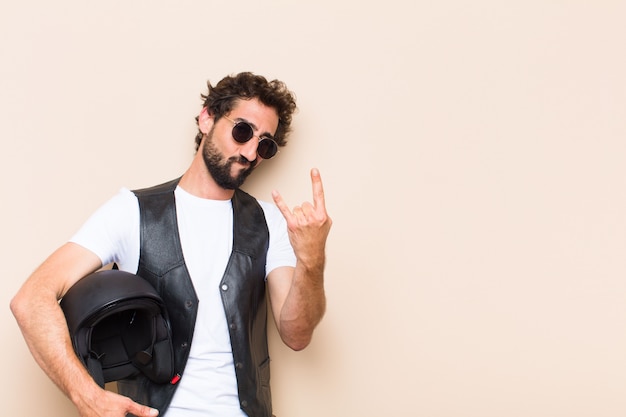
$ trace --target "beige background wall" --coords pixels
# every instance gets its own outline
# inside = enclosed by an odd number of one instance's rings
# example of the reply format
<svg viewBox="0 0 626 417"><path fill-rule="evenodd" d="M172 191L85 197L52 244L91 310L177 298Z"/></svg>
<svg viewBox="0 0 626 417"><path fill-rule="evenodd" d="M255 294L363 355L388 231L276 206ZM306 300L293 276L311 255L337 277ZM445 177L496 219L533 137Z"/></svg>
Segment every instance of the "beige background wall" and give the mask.
<svg viewBox="0 0 626 417"><path fill-rule="evenodd" d="M278 417L355 416L491 417L626 416L626 121L626 3L615 1L330 1L140 1L28 0L0 5L0 85L3 278L0 282L2 347L0 389L4 415L63 417L76 415L74 409L35 365L8 310L9 300L26 277L55 248L64 242L93 210L123 186L146 186L180 175L193 156L194 120L207 79L215 82L228 73L249 70L285 80L298 95L300 108L292 141L276 160L266 164L246 188L265 200L276 187L293 206L310 197L309 167L318 166L325 180L328 208L335 222L328 246L327 285L329 311L307 351L291 353L272 337L274 406Z"/></svg>

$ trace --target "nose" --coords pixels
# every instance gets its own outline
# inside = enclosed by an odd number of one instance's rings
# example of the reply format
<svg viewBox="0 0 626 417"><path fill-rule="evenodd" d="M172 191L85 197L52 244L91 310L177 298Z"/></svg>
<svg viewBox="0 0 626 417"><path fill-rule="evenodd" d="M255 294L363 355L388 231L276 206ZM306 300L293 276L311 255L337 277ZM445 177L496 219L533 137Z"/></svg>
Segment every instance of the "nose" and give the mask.
<svg viewBox="0 0 626 417"><path fill-rule="evenodd" d="M259 141L257 137L253 137L248 141L240 145L240 155L246 158L248 161L253 162L258 158L257 152Z"/></svg>

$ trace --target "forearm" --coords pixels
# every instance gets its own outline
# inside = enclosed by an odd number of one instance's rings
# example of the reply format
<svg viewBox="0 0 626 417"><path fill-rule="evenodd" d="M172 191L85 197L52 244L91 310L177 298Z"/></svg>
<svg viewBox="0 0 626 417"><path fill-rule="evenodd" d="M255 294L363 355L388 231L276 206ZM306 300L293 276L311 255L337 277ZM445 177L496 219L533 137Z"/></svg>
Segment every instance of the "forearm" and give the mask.
<svg viewBox="0 0 626 417"><path fill-rule="evenodd" d="M27 284L15 297L11 303L11 309L23 334L25 340L35 360L48 376L76 405L80 409L82 403L94 400L89 398L97 395L101 390L90 376L75 354L71 344L64 316L53 293L35 293L29 290L31 286Z"/></svg>
<svg viewBox="0 0 626 417"><path fill-rule="evenodd" d="M288 293L280 312L278 327L283 342L295 350L302 350L310 343L314 329L319 323L325 313L326 303L324 285L323 262L315 267L306 267L303 262L298 262L293 273L293 279Z"/></svg>
<svg viewBox="0 0 626 417"><path fill-rule="evenodd" d="M46 272L34 274L23 286L11 302L11 308L29 348L38 364L48 376L75 405L81 417L121 417L130 414L140 417L155 417L158 411L137 403L126 397L102 389L92 378L74 352L67 327L67 323L57 300L65 291L54 288L68 288L72 281L60 287L49 285Z"/></svg>
<svg viewBox="0 0 626 417"><path fill-rule="evenodd" d="M76 244L66 244L53 253L26 281L11 301L11 309L23 334L25 340L35 360L52 381L71 399L80 411L98 404L104 391L95 383L75 354L71 343L66 321L58 301L77 280L100 267L101 263L97 256Z"/></svg>

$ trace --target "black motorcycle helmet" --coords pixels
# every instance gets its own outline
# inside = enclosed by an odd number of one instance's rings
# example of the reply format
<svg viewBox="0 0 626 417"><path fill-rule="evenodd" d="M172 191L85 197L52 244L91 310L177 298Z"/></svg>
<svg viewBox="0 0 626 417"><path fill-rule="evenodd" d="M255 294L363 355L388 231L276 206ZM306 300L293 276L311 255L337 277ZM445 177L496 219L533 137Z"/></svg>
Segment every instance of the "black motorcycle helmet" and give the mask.
<svg viewBox="0 0 626 417"><path fill-rule="evenodd" d="M102 387L108 382L129 378L142 373L152 381L158 383L165 383L170 381L173 375L174 362L170 328L166 308L157 291L144 279L128 272L113 269L96 272L85 277L72 286L61 300L60 305L65 315L74 349L79 358L96 382Z"/></svg>

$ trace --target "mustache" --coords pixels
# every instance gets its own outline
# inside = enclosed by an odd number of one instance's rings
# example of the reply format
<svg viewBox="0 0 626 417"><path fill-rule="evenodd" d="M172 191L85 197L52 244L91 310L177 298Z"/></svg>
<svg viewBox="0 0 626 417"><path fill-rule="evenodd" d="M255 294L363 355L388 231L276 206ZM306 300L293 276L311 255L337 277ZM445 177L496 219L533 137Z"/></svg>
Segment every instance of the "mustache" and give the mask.
<svg viewBox="0 0 626 417"><path fill-rule="evenodd" d="M233 157L229 158L229 161L234 162L232 163L237 162L243 165L252 166L253 168L256 164L257 160L255 157L255 159L251 161L249 160L245 157L241 155L238 157Z"/></svg>

